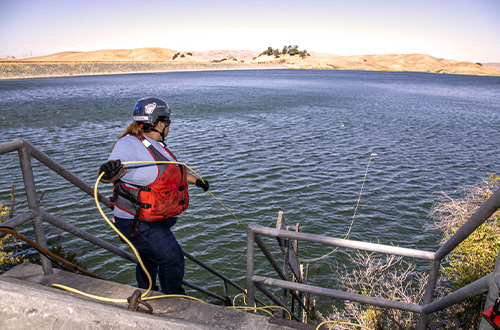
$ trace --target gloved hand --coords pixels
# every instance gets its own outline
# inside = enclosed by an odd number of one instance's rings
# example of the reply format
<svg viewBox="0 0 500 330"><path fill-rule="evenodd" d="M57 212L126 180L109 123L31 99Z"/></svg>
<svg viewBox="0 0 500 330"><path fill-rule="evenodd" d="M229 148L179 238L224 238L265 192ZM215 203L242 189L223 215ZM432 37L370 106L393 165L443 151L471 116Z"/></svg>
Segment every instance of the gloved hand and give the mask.
<svg viewBox="0 0 500 330"><path fill-rule="evenodd" d="M101 179L108 181L115 177L123 167L120 160L111 160L101 165L99 171L99 175L103 172L105 173L102 177Z"/></svg>
<svg viewBox="0 0 500 330"><path fill-rule="evenodd" d="M204 183L201 179L197 179L195 184L197 187L201 187L205 192L208 190L209 190L209 185L208 181L205 180Z"/></svg>

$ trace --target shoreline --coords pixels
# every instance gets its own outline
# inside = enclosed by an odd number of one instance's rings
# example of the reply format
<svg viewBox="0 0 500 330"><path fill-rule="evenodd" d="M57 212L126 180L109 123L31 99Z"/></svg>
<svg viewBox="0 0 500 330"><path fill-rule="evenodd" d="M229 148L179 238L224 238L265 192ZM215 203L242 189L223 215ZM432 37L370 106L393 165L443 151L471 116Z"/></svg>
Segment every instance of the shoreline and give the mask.
<svg viewBox="0 0 500 330"><path fill-rule="evenodd" d="M0 61L0 80L12 80L88 76L98 76L128 74L161 73L168 72L248 70L285 69L314 70L314 69L333 70L377 71L384 72L413 72L481 76L499 76L496 71L489 74L481 74L473 72L447 72L443 70L425 70L414 68L398 68L398 70L381 67L377 69L362 67L339 67L332 65L301 65L297 63L256 62L248 63L230 61L216 62L203 61L199 62L188 62L132 61L36 61L15 60L11 61Z"/></svg>
<svg viewBox="0 0 500 330"><path fill-rule="evenodd" d="M179 62L175 63L155 62L85 62L81 61L55 62L2 61L0 64L0 80L30 79L81 76L116 75L117 74L132 74L174 72L230 70L271 69L285 69L288 67L282 64L248 63L243 63L221 62L217 63L205 62Z"/></svg>

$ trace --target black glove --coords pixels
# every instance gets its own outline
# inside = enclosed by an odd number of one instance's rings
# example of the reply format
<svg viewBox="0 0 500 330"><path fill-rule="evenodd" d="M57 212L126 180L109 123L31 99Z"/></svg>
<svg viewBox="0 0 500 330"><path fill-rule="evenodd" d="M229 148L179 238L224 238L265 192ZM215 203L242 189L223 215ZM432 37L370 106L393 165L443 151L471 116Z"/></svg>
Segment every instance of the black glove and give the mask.
<svg viewBox="0 0 500 330"><path fill-rule="evenodd" d="M209 185L208 181L205 180L204 183L201 179L197 179L195 185L198 187L200 187L205 191L209 190Z"/></svg>
<svg viewBox="0 0 500 330"><path fill-rule="evenodd" d="M117 175L123 166L120 160L111 160L101 165L99 171L99 176L102 172L106 173L102 176L102 179L106 180L110 180Z"/></svg>

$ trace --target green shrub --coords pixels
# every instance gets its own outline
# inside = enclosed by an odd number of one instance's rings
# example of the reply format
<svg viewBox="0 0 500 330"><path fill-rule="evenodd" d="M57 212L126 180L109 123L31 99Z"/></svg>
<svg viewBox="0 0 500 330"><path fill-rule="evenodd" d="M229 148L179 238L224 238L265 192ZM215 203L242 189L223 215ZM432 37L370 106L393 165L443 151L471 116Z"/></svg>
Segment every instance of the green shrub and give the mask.
<svg viewBox="0 0 500 330"><path fill-rule="evenodd" d="M497 211L460 244L445 258L442 268L446 280L454 291L461 288L491 273L494 268L500 246L500 211ZM431 216L436 220L433 227L443 231L443 242L449 239L492 194L495 190L499 188L500 176L489 173L481 185L462 187L459 198L453 198L443 193L434 205L431 211ZM465 329L474 328L479 324L486 297L484 294L458 304L449 309L450 317L457 319L457 325Z"/></svg>
<svg viewBox="0 0 500 330"><path fill-rule="evenodd" d="M4 235L0 240L0 273L4 271L10 266L22 263L26 261L23 255L16 255L17 249L21 243L14 238L10 235ZM9 212L8 208L2 204L0 204L0 224L7 220L7 215Z"/></svg>
<svg viewBox="0 0 500 330"><path fill-rule="evenodd" d="M460 288L490 274L493 270L500 246L500 211L497 211L456 248L446 259L447 264L443 265L443 270L447 277L452 280L454 289ZM435 227L443 231L443 242L449 239L492 194L494 189L498 189L498 184L500 180L500 176L488 173L488 179L481 185L462 188L461 198L454 199L444 194L433 207L431 214L436 220Z"/></svg>
<svg viewBox="0 0 500 330"><path fill-rule="evenodd" d="M77 254L77 253L70 250L69 251L63 248L63 246L59 243L55 243L49 250L49 251L71 263L83 269L86 269L86 267L78 261ZM60 263L51 262L54 267L65 269L65 267L61 267Z"/></svg>

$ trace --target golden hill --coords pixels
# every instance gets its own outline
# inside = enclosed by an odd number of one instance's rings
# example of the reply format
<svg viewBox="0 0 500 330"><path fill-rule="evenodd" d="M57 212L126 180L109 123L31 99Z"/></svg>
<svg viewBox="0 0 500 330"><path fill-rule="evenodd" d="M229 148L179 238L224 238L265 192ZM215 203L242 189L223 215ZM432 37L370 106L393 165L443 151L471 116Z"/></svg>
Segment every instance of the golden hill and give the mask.
<svg viewBox="0 0 500 330"><path fill-rule="evenodd" d="M297 56L282 55L278 58L271 56L260 56L252 62L265 63L281 63L293 68L304 69L310 68L321 69L356 70L383 71L412 71L438 73L478 75L500 75L500 70L493 68L488 68L479 64L448 59L441 59L425 54L384 54L380 55L366 55L344 56L322 57L315 57L309 56L303 59Z"/></svg>
<svg viewBox="0 0 500 330"><path fill-rule="evenodd" d="M245 61L249 61L259 56L261 52L256 51L244 50L208 50L206 51L191 51L192 55L196 58L201 60L212 61L219 61L223 59L232 60Z"/></svg>
<svg viewBox="0 0 500 330"><path fill-rule="evenodd" d="M61 61L78 61L99 62L101 61L112 62L133 61L131 62L152 61L164 61L171 60L176 53L178 52L174 50L162 48L152 48L125 49L111 50L104 50L85 52L62 52L49 55L24 59L24 61L52 61L56 62Z"/></svg>

